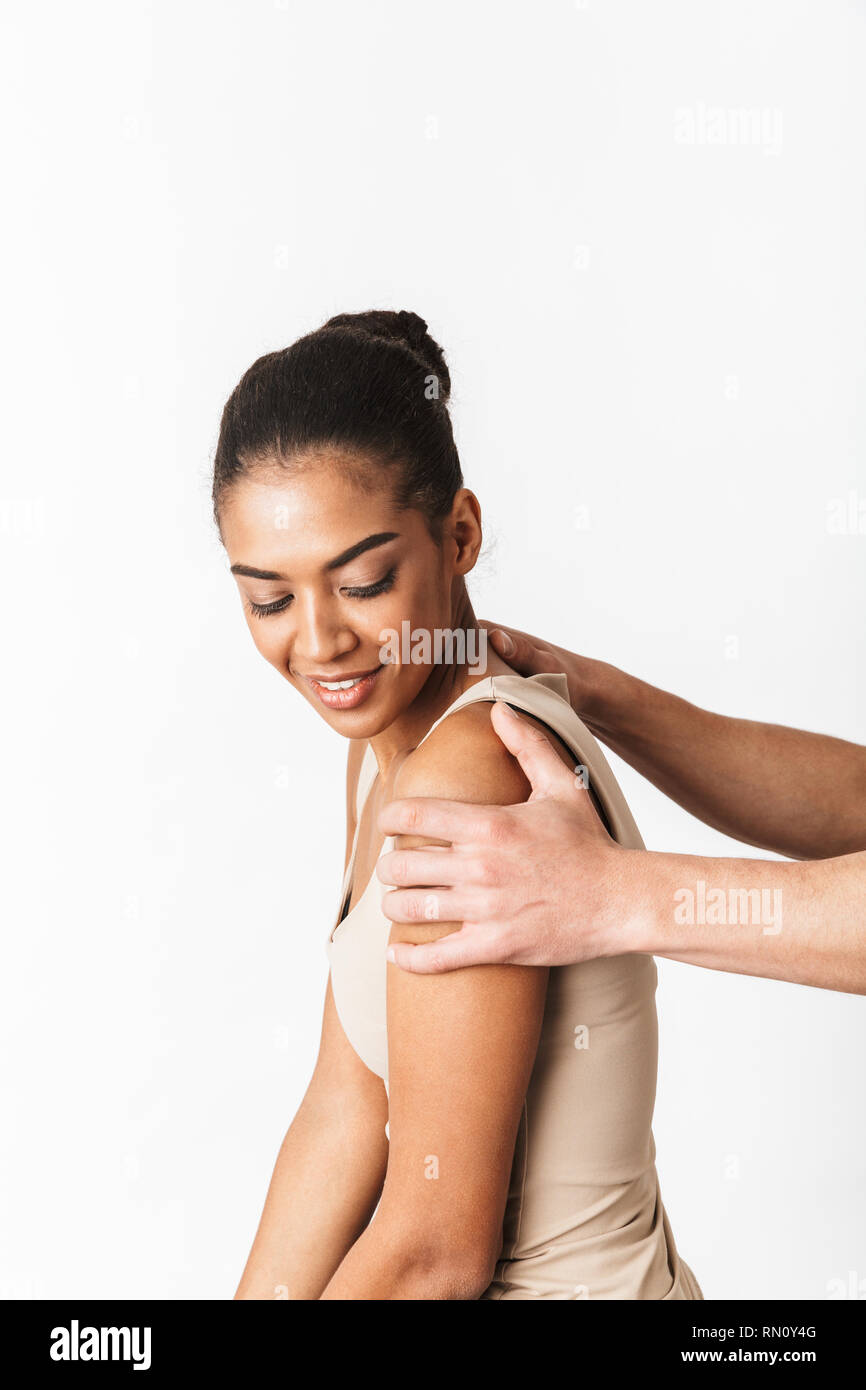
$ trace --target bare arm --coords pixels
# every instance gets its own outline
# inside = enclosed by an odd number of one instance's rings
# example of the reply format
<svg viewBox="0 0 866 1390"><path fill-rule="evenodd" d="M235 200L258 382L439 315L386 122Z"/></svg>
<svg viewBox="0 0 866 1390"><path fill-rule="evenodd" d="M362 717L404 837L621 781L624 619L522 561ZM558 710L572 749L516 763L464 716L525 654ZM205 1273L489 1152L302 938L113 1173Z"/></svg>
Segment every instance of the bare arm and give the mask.
<svg viewBox="0 0 866 1390"><path fill-rule="evenodd" d="M522 674L557 670L567 675L572 705L594 734L667 795L704 822L742 842L796 859L826 858L866 850L866 748L835 737L711 713L602 662L583 657L511 629L501 629L514 644L509 653L496 636L491 639L500 654Z"/></svg>
<svg viewBox="0 0 866 1390"><path fill-rule="evenodd" d="M337 1017L329 981L324 1012L321 1047L313 1078L279 1151L259 1226L235 1299L317 1300L343 1257L366 1225L381 1191L387 1159L387 1101L382 1082L365 1067L347 1041Z"/></svg>
<svg viewBox="0 0 866 1390"><path fill-rule="evenodd" d="M714 969L783 980L858 994L866 994L866 851L833 859L794 863L741 859L707 859L696 856L651 854L648 875L653 888L653 910L636 914L630 925L634 949Z"/></svg>
<svg viewBox="0 0 866 1390"><path fill-rule="evenodd" d="M387 1100L382 1082L366 1068L348 1042L338 1018L329 981L326 993L319 1055L310 1085L280 1148L255 1239L235 1299L317 1299L345 1255L369 1219L381 1191L387 1158ZM350 744L347 766L347 816L346 863L350 852L355 820L355 790L364 744Z"/></svg>
<svg viewBox="0 0 866 1390"><path fill-rule="evenodd" d="M388 992L390 1151L382 1199L374 1218L347 1255L323 1296L327 1299L477 1299L488 1285L500 1250L503 1216L519 1119L537 1045L545 996L546 970L489 967L426 980L389 967ZM503 803L526 795L528 787L516 764L492 738L487 709L475 707L451 716L399 770L399 790L417 794L446 794ZM459 924L442 921L394 927L392 941L441 943ZM418 837L407 837L403 844L421 843ZM466 724L474 726L467 745Z"/></svg>

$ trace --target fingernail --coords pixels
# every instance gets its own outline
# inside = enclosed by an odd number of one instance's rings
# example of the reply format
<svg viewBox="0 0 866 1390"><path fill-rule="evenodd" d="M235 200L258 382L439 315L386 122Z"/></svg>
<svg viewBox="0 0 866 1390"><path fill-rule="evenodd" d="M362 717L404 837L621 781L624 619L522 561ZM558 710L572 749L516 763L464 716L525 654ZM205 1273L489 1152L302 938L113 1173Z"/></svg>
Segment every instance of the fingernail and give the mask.
<svg viewBox="0 0 866 1390"><path fill-rule="evenodd" d="M508 634L502 630L496 629L491 635L491 637L498 639L496 644L499 648L502 655L507 656L513 653L514 649L514 643Z"/></svg>
<svg viewBox="0 0 866 1390"><path fill-rule="evenodd" d="M393 946L389 946L386 952L386 960L392 963L396 963L395 951Z"/></svg>
<svg viewBox="0 0 866 1390"><path fill-rule="evenodd" d="M502 701L498 701L497 703L507 716L516 721L519 721L519 717L515 711L506 703Z"/></svg>

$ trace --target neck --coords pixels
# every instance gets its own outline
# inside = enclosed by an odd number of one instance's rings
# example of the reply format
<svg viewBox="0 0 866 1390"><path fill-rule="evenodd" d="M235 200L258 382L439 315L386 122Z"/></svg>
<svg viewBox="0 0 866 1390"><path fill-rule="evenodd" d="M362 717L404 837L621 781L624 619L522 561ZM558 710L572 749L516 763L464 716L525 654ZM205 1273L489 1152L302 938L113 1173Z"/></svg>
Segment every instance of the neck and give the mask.
<svg viewBox="0 0 866 1390"><path fill-rule="evenodd" d="M382 780L386 779L394 763L418 745L433 725L465 690L490 673L484 663L473 666L465 662L432 664L426 682L410 706L387 727L370 740ZM485 650L479 646L477 621L464 587L450 623L451 631L466 633L467 652ZM476 633L474 649L469 646L469 633Z"/></svg>

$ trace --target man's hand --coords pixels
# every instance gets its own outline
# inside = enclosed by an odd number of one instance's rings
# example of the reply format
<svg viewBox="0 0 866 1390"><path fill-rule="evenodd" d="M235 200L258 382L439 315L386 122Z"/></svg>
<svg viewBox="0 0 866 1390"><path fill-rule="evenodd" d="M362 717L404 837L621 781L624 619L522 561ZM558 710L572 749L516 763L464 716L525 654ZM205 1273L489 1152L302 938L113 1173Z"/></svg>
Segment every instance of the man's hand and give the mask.
<svg viewBox="0 0 866 1390"><path fill-rule="evenodd" d="M689 856L625 849L607 837L585 789L569 772L540 731L498 703L490 713L496 732L520 763L533 791L527 803L509 807L488 807L425 799L390 803L379 816L380 828L388 835L419 833L450 842L450 847L395 851L379 860L378 877L398 890L383 896L383 913L396 922L462 921L462 930L428 945L398 945L392 958L403 969L431 973L477 964L504 963L556 966L631 952L649 953L711 968L866 995L866 748L827 736L712 714L618 670L518 632L485 624L501 657L522 674L565 673L572 703L592 732L680 805L724 833L802 862ZM691 923L677 907L701 886L718 900L779 903L770 922L735 916Z"/></svg>
<svg viewBox="0 0 866 1390"><path fill-rule="evenodd" d="M388 804L379 816L379 827L386 835L421 834L452 842L449 848L394 850L378 860L377 874L384 883L396 885L396 890L383 896L382 910L394 922L462 921L462 930L429 944L393 946L388 957L403 968L419 973L433 973L470 965L493 963L559 965L626 950L624 922L630 883L636 883L640 852L623 849L607 836L585 787L564 764L542 733L499 701L492 707L491 720L500 739L517 759L533 790L527 802L505 808L426 799L406 799Z"/></svg>
<svg viewBox="0 0 866 1390"><path fill-rule="evenodd" d="M668 796L710 826L749 845L797 859L823 859L866 851L866 748L831 736L711 713L605 663L569 651L516 630L483 623L494 649L522 676L552 672L566 675L571 704L592 733Z"/></svg>
<svg viewBox="0 0 866 1390"><path fill-rule="evenodd" d="M488 639L495 650L515 671L524 676L549 673L565 674L568 682L570 704L594 734L599 735L601 730L597 723L602 709L600 693L610 685L618 673L614 668L518 630L482 621L480 625L487 631Z"/></svg>

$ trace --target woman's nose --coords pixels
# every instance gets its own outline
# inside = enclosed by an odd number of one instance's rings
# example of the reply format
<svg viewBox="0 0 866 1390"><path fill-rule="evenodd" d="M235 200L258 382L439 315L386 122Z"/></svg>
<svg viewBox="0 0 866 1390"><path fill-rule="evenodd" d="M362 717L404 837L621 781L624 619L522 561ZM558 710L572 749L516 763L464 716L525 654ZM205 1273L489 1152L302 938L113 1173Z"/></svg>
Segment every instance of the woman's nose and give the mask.
<svg viewBox="0 0 866 1390"><path fill-rule="evenodd" d="M312 671L327 666L353 647L353 638L340 623L329 616L324 606L311 602L296 605L296 625L292 655L293 663Z"/></svg>

